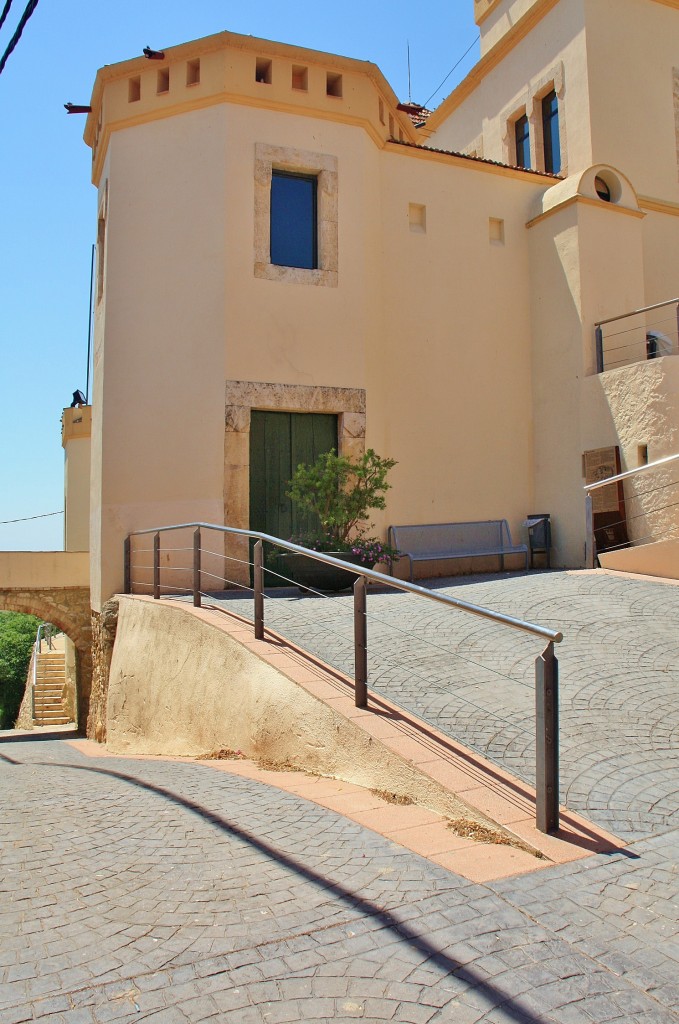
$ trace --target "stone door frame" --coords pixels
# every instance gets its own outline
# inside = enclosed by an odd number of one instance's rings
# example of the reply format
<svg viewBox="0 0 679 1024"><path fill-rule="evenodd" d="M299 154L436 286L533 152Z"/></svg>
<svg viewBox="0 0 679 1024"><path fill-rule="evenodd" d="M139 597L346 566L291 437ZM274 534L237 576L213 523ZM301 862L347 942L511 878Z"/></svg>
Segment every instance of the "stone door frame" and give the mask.
<svg viewBox="0 0 679 1024"><path fill-rule="evenodd" d="M338 436L339 454L359 458L365 451L366 413L366 394L364 389L238 381L227 381L225 403L224 514L225 525L243 529L249 529L250 422L252 410L275 412L320 413L336 415L338 419ZM236 583L249 585L248 550L247 539L225 535L225 554L239 560L231 563L226 575Z"/></svg>

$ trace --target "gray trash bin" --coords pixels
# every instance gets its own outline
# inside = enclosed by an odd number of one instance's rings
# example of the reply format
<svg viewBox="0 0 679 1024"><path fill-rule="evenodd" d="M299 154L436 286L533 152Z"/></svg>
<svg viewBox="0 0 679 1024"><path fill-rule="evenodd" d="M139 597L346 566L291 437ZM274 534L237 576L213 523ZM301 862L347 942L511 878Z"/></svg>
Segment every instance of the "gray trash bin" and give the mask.
<svg viewBox="0 0 679 1024"><path fill-rule="evenodd" d="M530 567L534 568L534 555L537 553L546 555L546 567L551 568L550 554L551 550L551 529L550 514L529 514L524 524L528 531L528 540L530 555Z"/></svg>

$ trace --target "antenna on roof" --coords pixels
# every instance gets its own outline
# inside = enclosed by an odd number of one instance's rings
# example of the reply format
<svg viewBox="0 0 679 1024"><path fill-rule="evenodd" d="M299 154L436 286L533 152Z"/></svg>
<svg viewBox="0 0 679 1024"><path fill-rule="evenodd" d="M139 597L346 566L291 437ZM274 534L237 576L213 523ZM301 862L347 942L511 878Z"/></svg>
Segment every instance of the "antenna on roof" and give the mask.
<svg viewBox="0 0 679 1024"><path fill-rule="evenodd" d="M408 82L408 102L411 103L412 101L411 86L411 75L410 56L410 52L409 41L407 41L407 60Z"/></svg>

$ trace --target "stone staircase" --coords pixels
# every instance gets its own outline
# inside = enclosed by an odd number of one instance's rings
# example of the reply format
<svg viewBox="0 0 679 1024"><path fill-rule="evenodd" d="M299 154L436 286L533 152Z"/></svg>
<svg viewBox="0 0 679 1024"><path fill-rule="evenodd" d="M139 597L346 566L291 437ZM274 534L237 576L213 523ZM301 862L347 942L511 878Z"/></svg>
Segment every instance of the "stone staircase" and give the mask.
<svg viewBox="0 0 679 1024"><path fill-rule="evenodd" d="M63 650L53 650L38 654L35 691L34 696L34 725L40 726L68 724L71 720L64 707L63 696L65 681L65 654Z"/></svg>

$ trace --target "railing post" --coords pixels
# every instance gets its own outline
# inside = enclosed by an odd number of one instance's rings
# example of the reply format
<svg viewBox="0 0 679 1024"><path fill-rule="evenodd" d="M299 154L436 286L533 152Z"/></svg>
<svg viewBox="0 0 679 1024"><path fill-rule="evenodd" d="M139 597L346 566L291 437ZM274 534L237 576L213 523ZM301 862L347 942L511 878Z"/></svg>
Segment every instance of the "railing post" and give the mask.
<svg viewBox="0 0 679 1024"><path fill-rule="evenodd" d="M595 568L596 556L596 550L593 520L593 503L591 493L587 492L585 497L586 527L585 566L588 570Z"/></svg>
<svg viewBox="0 0 679 1024"><path fill-rule="evenodd" d="M559 727L558 704L558 662L554 653L554 643L550 642L542 654L536 660L536 826L540 832L549 833L557 830L559 826Z"/></svg>
<svg viewBox="0 0 679 1024"><path fill-rule="evenodd" d="M124 545L124 581L123 590L124 594L131 594L131 539L129 535L125 538Z"/></svg>
<svg viewBox="0 0 679 1024"><path fill-rule="evenodd" d="M595 329L596 353L596 370L597 374L604 372L603 332L602 326L597 326Z"/></svg>
<svg viewBox="0 0 679 1024"><path fill-rule="evenodd" d="M253 550L254 615L254 631L255 639L262 640L264 637L264 606L263 583L263 543L259 539L255 544Z"/></svg>
<svg viewBox="0 0 679 1024"><path fill-rule="evenodd" d="M201 607L201 593L200 589L201 579L201 532L199 527L194 531L193 538L193 603L194 607Z"/></svg>
<svg viewBox="0 0 679 1024"><path fill-rule="evenodd" d="M355 706L363 708L367 707L367 619L366 596L366 578L360 575L354 584L353 590L354 598L354 633L355 655Z"/></svg>
<svg viewBox="0 0 679 1024"><path fill-rule="evenodd" d="M39 625L34 646L33 666L31 688L31 716L33 723L35 719L35 692L37 684L37 671L40 646L40 632L42 627Z"/></svg>
<svg viewBox="0 0 679 1024"><path fill-rule="evenodd" d="M160 598L160 534L155 532L153 542L153 596L156 601Z"/></svg>

